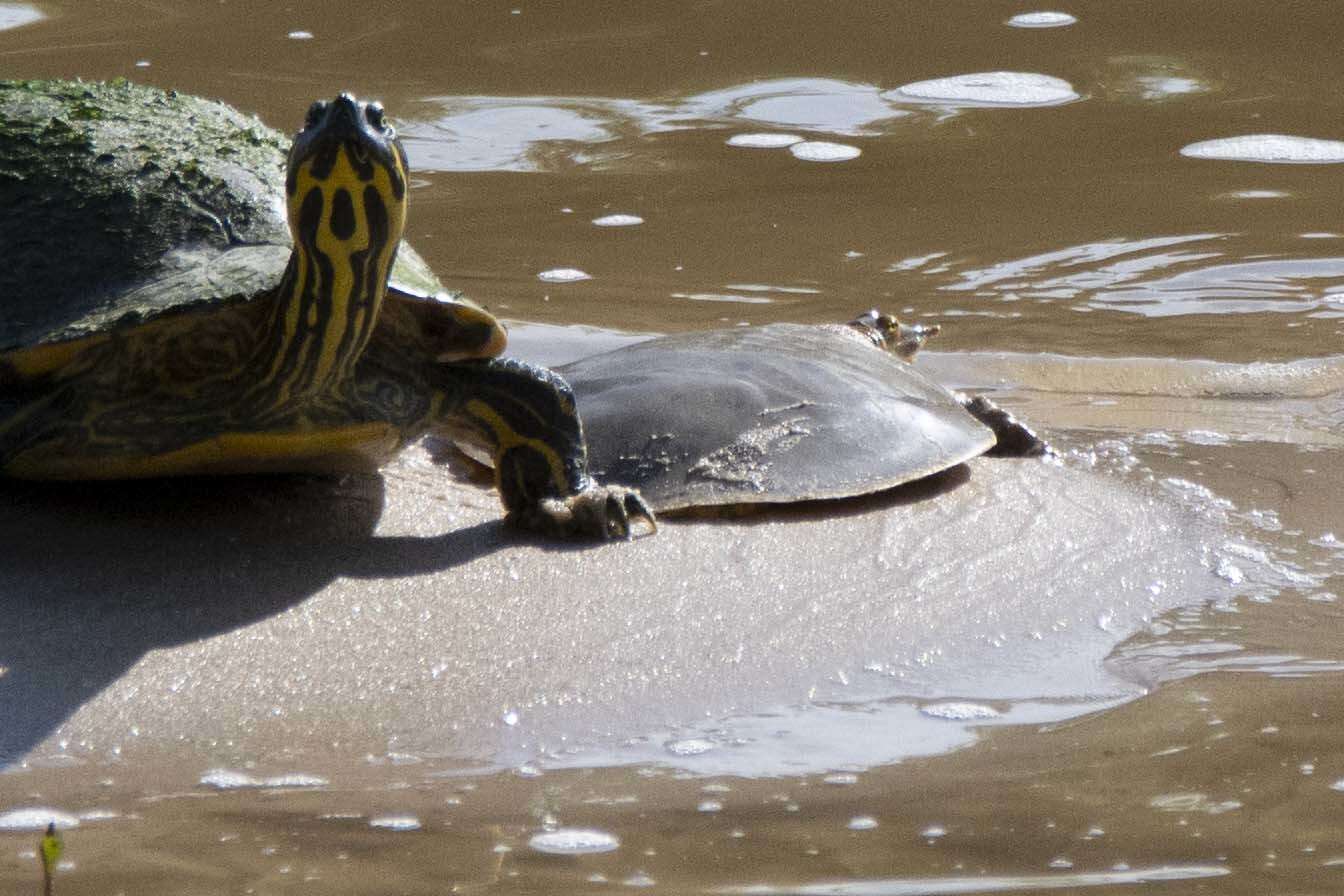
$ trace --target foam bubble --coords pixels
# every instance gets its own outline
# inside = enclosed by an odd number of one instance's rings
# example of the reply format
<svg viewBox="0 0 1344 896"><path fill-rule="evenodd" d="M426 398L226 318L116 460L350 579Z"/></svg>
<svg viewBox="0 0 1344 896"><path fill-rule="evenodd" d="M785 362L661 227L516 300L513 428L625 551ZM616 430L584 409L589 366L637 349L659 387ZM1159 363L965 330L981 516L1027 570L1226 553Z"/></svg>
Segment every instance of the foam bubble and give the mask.
<svg viewBox="0 0 1344 896"><path fill-rule="evenodd" d="M389 815L387 816L380 816L370 819L369 823L371 827L400 832L417 831L423 826L417 817L410 815Z"/></svg>
<svg viewBox="0 0 1344 896"><path fill-rule="evenodd" d="M1070 83L1059 78L1037 73L997 71L967 74L916 82L899 87L884 95L891 99L954 106L1036 107L1057 105L1081 99Z"/></svg>
<svg viewBox="0 0 1344 896"><path fill-rule="evenodd" d="M803 142L804 138L798 135L783 133L749 133L735 135L726 140L727 145L745 148L758 148L762 149L785 148Z"/></svg>
<svg viewBox="0 0 1344 896"><path fill-rule="evenodd" d="M289 773L267 777L257 777L240 771L228 769L211 769L204 773L199 780L200 785L222 790L257 788L297 788L326 786L329 782L326 778L304 773Z"/></svg>
<svg viewBox="0 0 1344 896"><path fill-rule="evenodd" d="M1074 24L1078 21L1075 16L1059 11L1037 11L1014 15L1004 23L1012 27L1034 29L1064 27Z"/></svg>
<svg viewBox="0 0 1344 896"><path fill-rule="evenodd" d="M1251 134L1202 141L1187 145L1180 150L1181 155L1191 158L1288 164L1324 164L1344 162L1344 142L1282 134Z"/></svg>
<svg viewBox="0 0 1344 896"><path fill-rule="evenodd" d="M581 270L573 268L556 268L540 272L537 276L540 281L555 283L565 283L582 281L591 279L591 275Z"/></svg>
<svg viewBox="0 0 1344 896"><path fill-rule="evenodd" d="M72 814L48 807L33 807L12 810L0 813L0 831L44 831L49 824L53 824L61 830L77 827L80 823L79 818Z"/></svg>
<svg viewBox="0 0 1344 896"><path fill-rule="evenodd" d="M45 18L44 14L39 10L26 4L10 3L0 3L0 30L6 30L20 27Z"/></svg>
<svg viewBox="0 0 1344 896"><path fill-rule="evenodd" d="M964 721L993 718L1001 715L998 711L986 705L967 702L942 702L944 703L929 704L921 707L920 712L926 716L957 721Z"/></svg>
<svg viewBox="0 0 1344 896"><path fill-rule="evenodd" d="M619 839L610 833L595 829L561 828L556 830L539 833L533 836L529 841L530 848L539 852L556 855L575 855L605 853L617 850L620 845Z"/></svg>
<svg viewBox="0 0 1344 896"><path fill-rule="evenodd" d="M878 823L876 819L870 816L856 816L849 821L847 826L850 830L859 831L870 830L878 827Z"/></svg>
<svg viewBox="0 0 1344 896"><path fill-rule="evenodd" d="M593 219L591 223L600 227L622 227L638 225L644 223L644 219L638 216L630 214L612 214Z"/></svg>
<svg viewBox="0 0 1344 896"><path fill-rule="evenodd" d="M791 154L800 160L816 162L830 162L847 161L856 158L861 154L861 150L855 146L824 141L806 141L794 144L788 148Z"/></svg>
<svg viewBox="0 0 1344 896"><path fill-rule="evenodd" d="M296 30L288 33L287 38L294 40L309 40L313 39L314 35L312 32L305 30Z"/></svg>

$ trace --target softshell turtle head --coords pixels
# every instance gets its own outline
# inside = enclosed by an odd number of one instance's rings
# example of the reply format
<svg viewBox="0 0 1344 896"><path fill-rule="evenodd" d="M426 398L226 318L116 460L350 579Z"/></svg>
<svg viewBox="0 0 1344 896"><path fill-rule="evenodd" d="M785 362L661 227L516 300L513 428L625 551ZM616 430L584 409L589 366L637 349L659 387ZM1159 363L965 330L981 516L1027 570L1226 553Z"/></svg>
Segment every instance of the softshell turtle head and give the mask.
<svg viewBox="0 0 1344 896"><path fill-rule="evenodd" d="M851 327L873 341L876 346L890 352L902 360L910 362L929 338L939 333L942 328L938 325L906 324L899 321L895 316L873 309L864 313L849 323Z"/></svg>

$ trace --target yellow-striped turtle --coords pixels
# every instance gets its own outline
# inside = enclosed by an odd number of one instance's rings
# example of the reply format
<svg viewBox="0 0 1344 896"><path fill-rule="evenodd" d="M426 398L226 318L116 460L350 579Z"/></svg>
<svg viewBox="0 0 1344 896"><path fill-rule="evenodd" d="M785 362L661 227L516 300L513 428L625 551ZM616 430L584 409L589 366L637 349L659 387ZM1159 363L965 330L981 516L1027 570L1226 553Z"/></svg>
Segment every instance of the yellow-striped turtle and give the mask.
<svg viewBox="0 0 1344 896"><path fill-rule="evenodd" d="M408 188L406 158L379 105L344 96L313 105L285 160L285 138L223 104L128 83L0 82L0 240L7 257L0 269L0 474L27 479L74 480L256 472L369 470L425 432L443 432L485 444L496 465L498 487L511 521L554 534L629 535L632 520L654 521L636 491L595 484L588 474L581 426L568 385L546 369L503 358L504 330L486 311L446 292L421 259L401 242Z"/></svg>
<svg viewBox="0 0 1344 896"><path fill-rule="evenodd" d="M988 399L954 394L920 373L909 361L938 328L902 324L892 316L871 311L846 324L813 326L785 323L672 335L632 345L556 368L573 386L585 422L592 468L607 481L635 487L658 513L728 505L777 504L863 495L923 478L985 453L1024 456L1047 453L1047 444Z"/></svg>

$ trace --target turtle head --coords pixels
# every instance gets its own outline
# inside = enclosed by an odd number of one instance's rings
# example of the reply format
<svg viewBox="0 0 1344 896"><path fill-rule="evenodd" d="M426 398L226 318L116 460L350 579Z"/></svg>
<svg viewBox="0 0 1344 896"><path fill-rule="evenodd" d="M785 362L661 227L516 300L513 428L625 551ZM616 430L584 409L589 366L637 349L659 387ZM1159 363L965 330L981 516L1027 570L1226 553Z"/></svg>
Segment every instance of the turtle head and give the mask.
<svg viewBox="0 0 1344 896"><path fill-rule="evenodd" d="M303 129L295 136L288 162L286 188L290 223L297 243L307 245L321 241L364 244L365 249L377 250L380 240L395 250L404 224L408 165L393 128L386 122L381 103L359 101L346 92L331 101L317 101L309 108Z"/></svg>
<svg viewBox="0 0 1344 896"><path fill-rule="evenodd" d="M872 309L850 322L850 326L869 338L879 347L890 352L906 362L910 362L929 338L939 333L942 328L938 325L906 324L899 321L895 316Z"/></svg>
<svg viewBox="0 0 1344 896"><path fill-rule="evenodd" d="M295 136L287 166L286 190L293 249L271 332L272 378L284 382L279 395L312 392L349 374L373 331L404 228L408 170L405 154L378 103L362 102L346 93L332 100L315 102L309 109L303 129Z"/></svg>

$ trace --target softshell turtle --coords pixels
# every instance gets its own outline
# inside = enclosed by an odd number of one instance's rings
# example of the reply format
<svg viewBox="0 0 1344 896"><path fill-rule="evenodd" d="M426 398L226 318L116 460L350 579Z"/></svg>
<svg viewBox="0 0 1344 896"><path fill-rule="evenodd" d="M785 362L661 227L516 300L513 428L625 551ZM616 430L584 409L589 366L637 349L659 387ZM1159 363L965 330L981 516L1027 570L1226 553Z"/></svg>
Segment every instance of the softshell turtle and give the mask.
<svg viewBox="0 0 1344 896"><path fill-rule="evenodd" d="M597 485L588 475L581 428L568 385L546 369L495 356L504 348L504 329L486 311L446 291L418 255L401 243L408 191L406 157L380 106L343 95L313 104L294 142L220 103L129 83L0 82L0 241L7 253L0 286L0 475L29 479L76 480L251 472L369 470L425 432L466 432L490 452L509 519L554 534L629 535L632 519L653 520L638 494L625 487Z"/></svg>
<svg viewBox="0 0 1344 896"><path fill-rule="evenodd" d="M775 324L664 336L556 368L572 384L585 422L591 467L608 481L636 488L659 513L719 506L793 502L858 496L914 481L986 453L1025 455L1046 453L1048 447L1026 427L985 398L954 394L919 372L909 361L938 327L902 324L895 318L873 310L844 325Z"/></svg>

